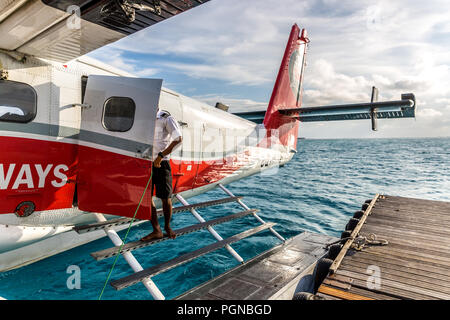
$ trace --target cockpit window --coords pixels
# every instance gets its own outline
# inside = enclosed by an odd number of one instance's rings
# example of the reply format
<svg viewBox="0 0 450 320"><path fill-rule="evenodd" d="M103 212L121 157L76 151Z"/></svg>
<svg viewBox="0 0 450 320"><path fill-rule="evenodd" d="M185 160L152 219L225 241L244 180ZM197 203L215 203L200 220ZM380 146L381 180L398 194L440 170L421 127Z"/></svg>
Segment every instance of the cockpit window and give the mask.
<svg viewBox="0 0 450 320"><path fill-rule="evenodd" d="M123 132L130 130L133 127L136 106L134 101L130 98L126 97L110 97L105 101L103 113L103 117L102 121L103 125L108 131Z"/></svg>
<svg viewBox="0 0 450 320"><path fill-rule="evenodd" d="M23 123L29 122L35 118L37 107L37 94L33 87L27 84L8 80L0 80L0 121L18 122Z"/></svg>

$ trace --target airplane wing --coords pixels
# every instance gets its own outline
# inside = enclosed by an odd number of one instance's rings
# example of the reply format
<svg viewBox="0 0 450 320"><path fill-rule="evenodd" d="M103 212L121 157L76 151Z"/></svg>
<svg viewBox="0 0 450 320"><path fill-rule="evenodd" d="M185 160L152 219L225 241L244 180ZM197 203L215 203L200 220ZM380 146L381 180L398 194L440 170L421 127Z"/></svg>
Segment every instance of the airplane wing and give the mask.
<svg viewBox="0 0 450 320"><path fill-rule="evenodd" d="M372 119L372 130L377 131L376 119L403 118L415 118L416 103L414 94L410 93L401 95L401 100L377 102L378 90L373 87L372 96L372 102L366 103L324 106L295 108L279 110L281 114L303 122L328 121L351 120ZM262 123L266 111L255 111L251 112L233 113L236 115L257 123Z"/></svg>
<svg viewBox="0 0 450 320"><path fill-rule="evenodd" d="M149 0L145 1L133 0L61 0L0 0L0 49L10 52L27 54L42 58L64 62L71 60L129 35L209 1L210 0Z"/></svg>

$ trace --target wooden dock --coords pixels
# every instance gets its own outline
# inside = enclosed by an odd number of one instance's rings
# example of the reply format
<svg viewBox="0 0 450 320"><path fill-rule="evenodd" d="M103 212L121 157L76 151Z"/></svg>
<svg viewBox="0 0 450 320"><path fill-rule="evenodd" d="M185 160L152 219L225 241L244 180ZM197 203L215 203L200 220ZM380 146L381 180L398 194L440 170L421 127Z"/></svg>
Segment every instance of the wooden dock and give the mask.
<svg viewBox="0 0 450 320"><path fill-rule="evenodd" d="M300 279L312 273L317 260L326 255L325 245L338 239L329 236L304 232L280 245L217 277L177 297L176 299L189 300L267 300L275 299L291 300Z"/></svg>
<svg viewBox="0 0 450 320"><path fill-rule="evenodd" d="M361 300L415 299L422 300L450 299L450 202L433 201L399 197L378 195L371 201L367 201L360 212L355 213L355 218L347 224L348 230L343 234L342 247L337 256L332 261L328 274L319 287L316 296L326 299Z"/></svg>

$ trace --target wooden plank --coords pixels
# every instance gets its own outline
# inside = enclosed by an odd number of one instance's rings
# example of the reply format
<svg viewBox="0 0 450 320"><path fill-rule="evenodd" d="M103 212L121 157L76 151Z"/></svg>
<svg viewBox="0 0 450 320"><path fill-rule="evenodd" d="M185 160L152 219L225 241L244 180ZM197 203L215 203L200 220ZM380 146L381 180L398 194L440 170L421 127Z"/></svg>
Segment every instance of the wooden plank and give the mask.
<svg viewBox="0 0 450 320"><path fill-rule="evenodd" d="M110 248L94 252L90 254L95 260L99 261L116 255L124 252L128 252L134 250L150 246L157 243L170 239L171 238L166 237L145 242L140 240L132 242L127 243L123 246L121 251L119 252L121 246L117 246ZM197 231L204 229L208 227L231 221L254 213L258 210L246 210L248 211L243 211L226 216L221 217L176 230L174 231L177 237Z"/></svg>
<svg viewBox="0 0 450 320"><path fill-rule="evenodd" d="M438 267L445 268L449 268L449 261L442 261L439 257L422 252L410 250L403 248L399 248L393 247L393 243L390 243L388 251L383 248L377 247L373 247L365 248L364 251L371 254L381 255L387 258L391 258L392 257L405 260L423 262Z"/></svg>
<svg viewBox="0 0 450 320"><path fill-rule="evenodd" d="M316 296L317 296L322 299L325 300L341 300L343 299L332 296L328 295L318 292L317 291Z"/></svg>
<svg viewBox="0 0 450 320"><path fill-rule="evenodd" d="M450 209L449 202L442 201L438 201L434 202L429 200L423 200L411 199L407 200L395 199L383 199L383 200L379 202L381 203L392 206L398 205L399 206L414 206L421 209L432 208L436 208L440 210L448 210Z"/></svg>
<svg viewBox="0 0 450 320"><path fill-rule="evenodd" d="M421 202L417 203L411 202L406 202L388 201L384 200L377 203L377 206L381 206L386 208L390 208L404 210L409 210L427 213L435 211L443 215L448 214L450 208L445 205L445 201L438 204L432 204Z"/></svg>
<svg viewBox="0 0 450 320"><path fill-rule="evenodd" d="M351 283L338 281L333 279L333 278L328 277L330 278L323 279L325 280L321 283L331 287L341 289L347 291L351 288Z"/></svg>
<svg viewBox="0 0 450 320"><path fill-rule="evenodd" d="M382 200L399 202L416 203L428 203L431 205L442 205L446 206L450 208L450 202L446 201L437 200L423 199L406 197L396 196L384 195L384 199Z"/></svg>
<svg viewBox="0 0 450 320"><path fill-rule="evenodd" d="M318 292L324 294L346 300L374 300L374 299L367 297L355 294L338 289L330 287L326 285L321 285L318 290Z"/></svg>
<svg viewBox="0 0 450 320"><path fill-rule="evenodd" d="M450 256L446 244L441 245L434 242L430 242L420 238L416 238L410 235L399 234L394 236L383 230L375 227L365 228L364 232L361 232L360 236L369 237L371 234L376 235L377 239L382 240L387 240L391 244L397 245L410 246L415 249L420 251L427 250L438 256L446 257L449 258ZM366 245L367 247L371 245Z"/></svg>
<svg viewBox="0 0 450 320"><path fill-rule="evenodd" d="M450 208L450 202L446 201L434 200L420 199L412 198L392 197L388 197L383 198L381 202L387 203L400 204L414 205L431 206L437 206L445 208Z"/></svg>
<svg viewBox="0 0 450 320"><path fill-rule="evenodd" d="M429 298L449 300L450 298L450 294L446 294L441 292L417 287L414 285L402 283L395 281L382 278L382 282L381 285L384 292L390 292L386 289L390 287L404 290L415 293L420 294L424 296L428 296ZM361 274L357 272L339 269L336 273L347 276L361 280L367 280L368 274Z"/></svg>
<svg viewBox="0 0 450 320"><path fill-rule="evenodd" d="M395 296L390 296L375 292L370 291L367 287L362 288L356 285L355 284L355 279L340 275L334 274L329 276L324 280L323 284L327 284L332 287L333 283L327 281L341 282L350 286L348 290L350 292L367 297L375 299L392 300L398 300L399 298ZM342 288L341 286L337 288Z"/></svg>
<svg viewBox="0 0 450 320"><path fill-rule="evenodd" d="M413 251L422 252L426 251L428 255L429 254L433 255L437 257L442 257L444 261L448 259L445 258L449 258L449 254L448 249L442 246L419 239L415 239L410 237L402 236L404 235L394 236L383 233L383 231L377 230L378 231L367 229L367 232L360 234L366 236L367 236L373 233L377 235L378 239L383 239L388 240L390 247L399 248L408 250ZM364 248L373 248L378 247L376 246L371 246L369 245ZM383 247L378 246L380 248Z"/></svg>
<svg viewBox="0 0 450 320"><path fill-rule="evenodd" d="M418 215L400 215L390 212L377 209L379 208L374 208L371 215L379 219L387 219L395 222L399 221L403 221L422 224L430 226L446 227L450 227L450 217L448 220L444 220L436 218L430 217L425 217Z"/></svg>
<svg viewBox="0 0 450 320"><path fill-rule="evenodd" d="M326 279L334 280L337 281L350 284L350 285L353 284L353 278L340 275L332 274L334 275L329 275Z"/></svg>
<svg viewBox="0 0 450 320"><path fill-rule="evenodd" d="M416 299L418 300L433 299L428 296L423 295L401 289L384 286L382 286L381 290L371 289L368 288L366 279L362 280L354 278L352 287L349 291L357 293L362 289L364 293L368 291L373 293L371 294L367 294L375 299L389 299L389 298L402 300L409 299Z"/></svg>
<svg viewBox="0 0 450 320"><path fill-rule="evenodd" d="M388 226L393 228L402 229L413 230L417 232L420 232L424 234L434 235L438 235L442 237L448 237L450 227L450 223L448 227L441 225L430 225L411 222L412 221L402 220L387 219L384 217L379 217L378 215L372 214L366 221L366 225Z"/></svg>
<svg viewBox="0 0 450 320"><path fill-rule="evenodd" d="M375 265L380 268L380 275L383 280L386 279L392 280L401 283L412 285L418 287L448 294L450 294L450 284L445 284L445 282L438 278L434 278L427 276L408 273L400 270L395 270L391 268L383 267ZM346 270L356 272L367 275L367 269L369 265L365 263L359 263L355 261L349 261L345 260L341 263L340 270Z"/></svg>
<svg viewBox="0 0 450 320"><path fill-rule="evenodd" d="M387 257L383 255L378 255L369 253L362 251L350 256L351 255L346 256L344 260L347 261L355 261L363 263L371 264L375 264L381 267L392 267L401 270L407 269L411 273L420 275L423 273L428 273L431 277L440 278L444 281L448 281L450 283L450 268L440 268L429 264L423 261L408 259L402 259L391 256Z"/></svg>
<svg viewBox="0 0 450 320"><path fill-rule="evenodd" d="M113 281L110 283L116 290L120 290L140 282L145 278L154 276L158 274L176 267L213 251L240 240L272 227L276 224L273 223L266 223L225 239L214 243L194 251L187 253L168 261L132 274L121 279Z"/></svg>
<svg viewBox="0 0 450 320"><path fill-rule="evenodd" d="M361 235L367 236L372 233L376 235L378 239L385 239L389 241L389 243L396 243L400 244L411 245L417 248L434 250L437 252L442 252L441 256L444 257L448 256L450 245L450 243L444 243L437 238L430 239L427 237L420 236L416 234L393 228L382 227L372 226L365 226L363 230L361 230Z"/></svg>
<svg viewBox="0 0 450 320"><path fill-rule="evenodd" d="M390 206L383 204L377 204L377 208L381 210L397 214L398 215L418 215L426 217L434 218L440 218L444 220L447 220L449 216L448 210L442 210L434 208L426 208L428 209L418 207L402 206Z"/></svg>
<svg viewBox="0 0 450 320"><path fill-rule="evenodd" d="M411 198L406 200L398 198L399 199L392 199L386 198L379 202L384 203L391 205L401 205L405 206L408 205L420 207L426 207L441 208L445 210L450 208L449 202L443 201L424 200L416 199Z"/></svg>
<svg viewBox="0 0 450 320"><path fill-rule="evenodd" d="M379 194L377 194L371 202L358 223L352 232L349 240L346 241L338 255L330 267L329 272L333 273L338 269L339 265L347 252L347 251L351 246L354 240L358 234L363 225L364 225L365 221L370 213L371 210L375 204L379 196Z"/></svg>
<svg viewBox="0 0 450 320"><path fill-rule="evenodd" d="M394 296L380 293L372 291L367 288L361 288L358 286L353 285L350 289L349 292L355 294L361 295L376 300L400 300L401 298L397 296Z"/></svg>
<svg viewBox="0 0 450 320"><path fill-rule="evenodd" d="M390 203L409 204L428 206L435 206L450 209L450 202L446 201L434 200L425 199L409 198L403 197L389 196L385 196L385 197L386 198L382 199L382 202Z"/></svg>
<svg viewBox="0 0 450 320"><path fill-rule="evenodd" d="M450 262L449 261L448 253L441 249L422 247L418 246L416 242L411 244L406 241L402 241L402 239L390 238L388 246L373 246L367 245L362 249L367 252L376 252L380 254L384 254L388 256L392 253L392 254L401 256L405 259L409 259L411 257L419 258L419 260L423 260L431 262L435 262L441 265L448 266ZM383 237L382 233L380 236Z"/></svg>
<svg viewBox="0 0 450 320"><path fill-rule="evenodd" d="M388 238L388 236L378 231L377 235L378 239L382 239L390 241L388 247L394 249L398 253L402 253L406 257L410 254L417 255L425 258L438 260L439 264L448 265L450 260L449 253L445 251L442 247L437 248L437 247L430 245L426 243L420 243L420 240L409 239L405 238L395 237ZM375 250L378 252L388 252L385 246L381 246L371 245L366 244L362 250ZM373 231L369 233L374 233ZM363 235L368 235L368 233Z"/></svg>

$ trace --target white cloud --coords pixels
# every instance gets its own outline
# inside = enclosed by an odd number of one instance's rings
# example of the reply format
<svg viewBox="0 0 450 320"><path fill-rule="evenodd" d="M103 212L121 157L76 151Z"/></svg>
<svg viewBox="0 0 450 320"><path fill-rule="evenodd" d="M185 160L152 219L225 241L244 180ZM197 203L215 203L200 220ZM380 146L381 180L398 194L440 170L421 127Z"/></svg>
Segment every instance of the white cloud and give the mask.
<svg viewBox="0 0 450 320"><path fill-rule="evenodd" d="M156 68L142 67L140 62L134 59L124 58L124 50L119 50L115 48L107 46L93 52L88 55L102 62L110 65L122 70L129 72L129 73L139 77L150 77L158 73L160 69Z"/></svg>
<svg viewBox="0 0 450 320"><path fill-rule="evenodd" d="M229 0L224 1L212 1L169 20L162 22L108 47L108 61L136 72L152 75L162 68L183 74L188 79L218 79L234 85L270 88L275 79L291 25L296 21L302 27L307 28L311 42L307 57L308 65L304 79L304 104L310 105L333 104L369 101L372 84L380 88L380 99L399 99L401 93L414 92L418 102L417 123L386 120L386 127L380 123L380 131L385 127L388 135L412 135L449 134L447 122L442 119L450 118L449 104L450 94L450 40L448 14L450 3L445 0L432 0L424 2L417 0L390 1L312 0L301 1L295 0ZM146 70L123 57L123 52L131 52L143 54L147 53L178 58L164 61L156 67L145 66ZM244 96L231 91L222 91L222 95L246 108L266 107L264 102L258 102L252 105L245 105L245 101L263 100ZM336 128L346 129L351 124L339 122L326 127L325 133L334 137ZM358 123L353 130L360 132L367 129ZM395 131L395 123L400 123L401 130ZM414 130L406 130L407 125L415 126ZM259 96L265 98L269 95L265 92Z"/></svg>
<svg viewBox="0 0 450 320"><path fill-rule="evenodd" d="M427 109L422 109L417 111L417 115L418 117L429 118L437 118L443 116L442 112L429 108L425 108Z"/></svg>

